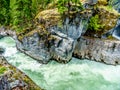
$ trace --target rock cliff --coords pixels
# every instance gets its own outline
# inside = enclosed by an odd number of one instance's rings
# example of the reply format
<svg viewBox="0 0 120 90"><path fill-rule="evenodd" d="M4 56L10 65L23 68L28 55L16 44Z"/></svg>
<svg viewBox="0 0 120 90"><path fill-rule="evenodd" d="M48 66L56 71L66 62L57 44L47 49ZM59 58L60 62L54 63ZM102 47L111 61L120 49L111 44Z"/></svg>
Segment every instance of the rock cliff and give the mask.
<svg viewBox="0 0 120 90"><path fill-rule="evenodd" d="M102 62L107 64L111 64L115 65L120 64L120 52L119 54L120 50L120 41L116 40L111 40L107 39L109 40L95 38L85 37L81 37L77 43L77 44L74 51L74 56L81 59L86 59Z"/></svg>
<svg viewBox="0 0 120 90"><path fill-rule="evenodd" d="M35 18L34 23L32 26L24 30L18 34L17 33L17 36L15 32L7 31L2 28L0 33L2 36L0 37L7 35L13 36L16 41L16 45L18 49L28 55L42 63L47 63L51 60L53 59L58 61L59 62L66 63L70 61L72 57L73 53L79 57L86 58L97 61L104 62L108 64L119 64L119 41L112 41L114 40L109 41L97 38L103 37L104 33L106 38L112 33L114 35L113 31L118 33L119 23L117 24L119 13L112 8L112 9L107 6L109 4L107 0L90 0L90 2L85 2L83 3L84 9L77 12L75 11L69 11L69 15L68 13L66 14L65 12L64 16L61 16L61 15L56 8L49 9L41 11ZM82 35L93 37L93 39L85 38L81 38ZM97 30L92 30L88 28L90 23L92 25L92 29L93 29L97 27ZM93 23L95 22L94 21L91 23L90 21L92 16L94 20L98 22ZM95 20L94 16L98 15L99 20ZM109 44L110 45L112 46L110 48ZM114 52L113 48L114 49L116 50ZM97 55L94 53L98 53ZM99 46L96 45L100 44L99 45ZM103 52L102 54L100 53Z"/></svg>

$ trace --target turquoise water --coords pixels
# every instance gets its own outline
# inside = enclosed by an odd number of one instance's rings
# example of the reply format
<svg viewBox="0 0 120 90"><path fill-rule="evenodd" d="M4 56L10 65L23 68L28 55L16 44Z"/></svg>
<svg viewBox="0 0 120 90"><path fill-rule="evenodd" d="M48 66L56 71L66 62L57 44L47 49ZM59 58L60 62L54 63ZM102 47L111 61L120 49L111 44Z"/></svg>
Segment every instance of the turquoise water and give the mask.
<svg viewBox="0 0 120 90"><path fill-rule="evenodd" d="M74 58L73 57L72 61L67 64L61 64L54 61L52 61L49 63L45 65L46 64L41 64L36 61L35 60L16 50L15 43L13 39L9 37L6 37L0 40L0 46L3 46L1 47L6 48L6 52L4 54L5 57L7 58L8 62L15 66L24 72L38 85L43 88L47 90L120 90L120 65L117 66L107 65L100 63L92 61L86 60L82 60Z"/></svg>

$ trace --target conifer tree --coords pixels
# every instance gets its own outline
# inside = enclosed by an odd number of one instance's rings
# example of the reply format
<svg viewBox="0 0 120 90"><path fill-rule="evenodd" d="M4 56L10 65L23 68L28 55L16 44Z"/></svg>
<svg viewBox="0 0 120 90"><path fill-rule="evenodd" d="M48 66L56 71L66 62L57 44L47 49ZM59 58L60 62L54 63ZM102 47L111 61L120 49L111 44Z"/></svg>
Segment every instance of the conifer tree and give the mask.
<svg viewBox="0 0 120 90"><path fill-rule="evenodd" d="M0 24L3 25L8 25L10 21L10 12L9 14L10 8L10 0L0 0Z"/></svg>
<svg viewBox="0 0 120 90"><path fill-rule="evenodd" d="M32 4L32 0L16 0L16 3L15 3L13 8L15 8L11 11L13 12L12 17L12 24L15 26L22 27L26 24L30 22L32 20L33 14L32 9L33 11Z"/></svg>

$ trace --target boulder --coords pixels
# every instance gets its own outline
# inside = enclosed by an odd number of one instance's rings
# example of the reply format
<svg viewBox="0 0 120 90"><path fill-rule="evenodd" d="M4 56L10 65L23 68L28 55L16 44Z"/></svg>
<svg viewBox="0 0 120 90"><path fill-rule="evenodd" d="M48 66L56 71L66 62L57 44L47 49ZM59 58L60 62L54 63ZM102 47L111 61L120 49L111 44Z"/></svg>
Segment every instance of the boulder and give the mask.
<svg viewBox="0 0 120 90"><path fill-rule="evenodd" d="M77 44L74 51L74 56L79 58L80 59L86 59L102 62L108 64L116 65L120 64L120 41L116 40L107 40L95 38L83 37L81 37L77 43Z"/></svg>
<svg viewBox="0 0 120 90"><path fill-rule="evenodd" d="M54 29L52 32L51 30L51 35L50 37L46 37L44 34L45 38L42 38L44 37L40 35L39 32L32 32L34 33L30 35L26 37L25 37L20 41L21 40L17 40L17 48L21 51L35 59L39 61L39 62L46 63L50 61L50 59L54 59L58 61L59 62L64 62L64 63L69 61L72 57L72 55L74 47L74 40L68 37L66 37L68 36L64 34L57 31L55 33Z"/></svg>
<svg viewBox="0 0 120 90"><path fill-rule="evenodd" d="M119 15L120 15L116 10L108 8L107 6L99 6L93 11L95 12L93 16L90 20L95 20L90 22L90 26L88 26L88 29L86 33L84 34L87 36L101 38L104 34L109 32L109 30L114 29L112 28L116 27L116 25L118 21ZM98 29L96 30L93 29L97 27L98 27L100 28L96 28ZM93 22L96 21L95 23Z"/></svg>
<svg viewBox="0 0 120 90"><path fill-rule="evenodd" d="M0 56L0 90L43 90L35 84L28 76L19 70L15 67L11 65L6 61L4 57Z"/></svg>

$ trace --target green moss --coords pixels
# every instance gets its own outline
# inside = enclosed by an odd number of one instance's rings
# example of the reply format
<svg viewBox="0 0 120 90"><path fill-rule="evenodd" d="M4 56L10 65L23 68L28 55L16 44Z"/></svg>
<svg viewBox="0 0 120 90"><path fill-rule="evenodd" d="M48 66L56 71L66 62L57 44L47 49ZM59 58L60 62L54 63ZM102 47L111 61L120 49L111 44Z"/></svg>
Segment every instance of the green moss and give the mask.
<svg viewBox="0 0 120 90"><path fill-rule="evenodd" d="M57 2L57 6L58 10L61 14L65 14L63 13L71 11L72 8L72 11L80 11L84 9L80 0L58 0Z"/></svg>
<svg viewBox="0 0 120 90"><path fill-rule="evenodd" d="M108 4L107 0L98 0L98 4L101 5L107 5Z"/></svg>
<svg viewBox="0 0 120 90"><path fill-rule="evenodd" d="M114 40L116 39L111 35L110 34L107 38L107 39Z"/></svg>
<svg viewBox="0 0 120 90"><path fill-rule="evenodd" d="M110 13L112 13L117 16L120 16L120 14L111 6L110 5L106 6L101 5L99 6L98 7L105 10Z"/></svg>
<svg viewBox="0 0 120 90"><path fill-rule="evenodd" d="M103 25L99 24L99 17L100 16L97 15L93 16L90 20L88 27L88 29L92 30L99 31L99 28L103 27L101 26Z"/></svg>
<svg viewBox="0 0 120 90"><path fill-rule="evenodd" d="M0 68L0 74L4 74L4 73L7 69L7 68L3 66L1 67Z"/></svg>

